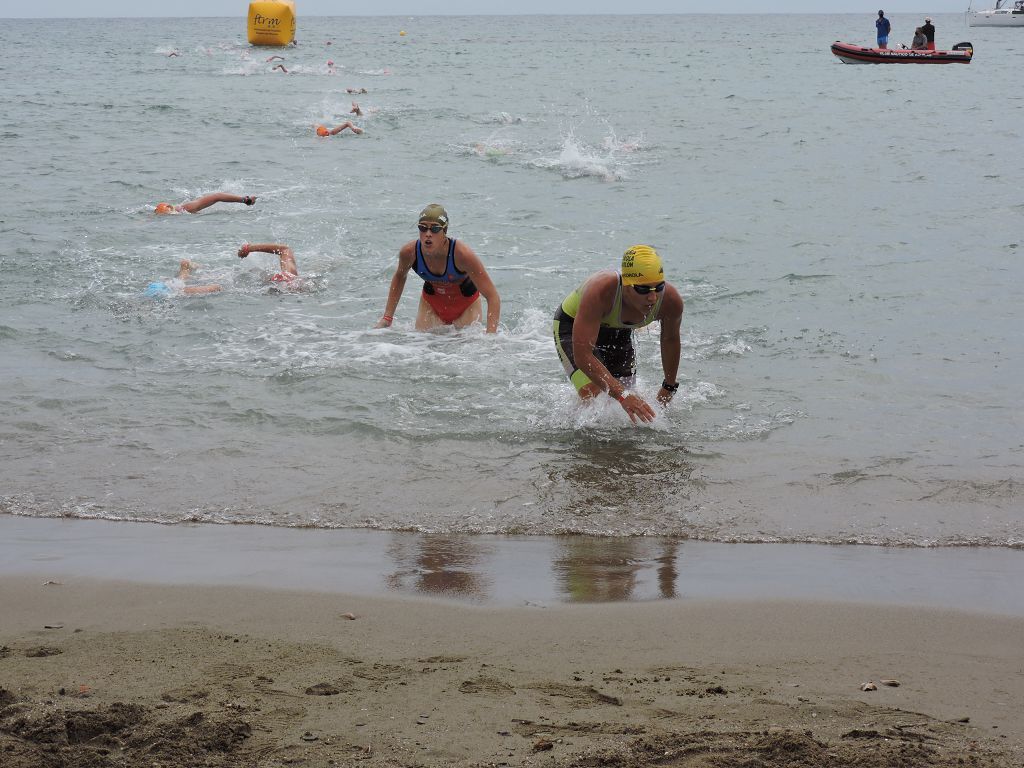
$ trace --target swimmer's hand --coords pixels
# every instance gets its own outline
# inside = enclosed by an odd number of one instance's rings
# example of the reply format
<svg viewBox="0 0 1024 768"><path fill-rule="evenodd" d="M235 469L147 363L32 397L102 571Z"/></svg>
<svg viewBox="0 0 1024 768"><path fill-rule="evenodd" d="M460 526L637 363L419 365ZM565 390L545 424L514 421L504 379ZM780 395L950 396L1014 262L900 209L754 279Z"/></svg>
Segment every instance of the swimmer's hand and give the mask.
<svg viewBox="0 0 1024 768"><path fill-rule="evenodd" d="M676 392L667 390L663 387L661 387L657 395L657 401L663 406L668 406Z"/></svg>
<svg viewBox="0 0 1024 768"><path fill-rule="evenodd" d="M245 205L250 206L254 205L257 199L257 196L244 196L242 201Z"/></svg>
<svg viewBox="0 0 1024 768"><path fill-rule="evenodd" d="M636 425L639 421L645 423L653 421L655 417L655 413L651 406L642 398L637 395L630 393L623 393L618 399L622 407L630 417L631 421Z"/></svg>
<svg viewBox="0 0 1024 768"><path fill-rule="evenodd" d="M376 329L386 328L391 326L393 322L393 316L387 315L383 315L380 319L374 326L375 330Z"/></svg>
<svg viewBox="0 0 1024 768"><path fill-rule="evenodd" d="M244 243L239 249L237 254L239 258L246 258L251 252L250 248L250 244Z"/></svg>

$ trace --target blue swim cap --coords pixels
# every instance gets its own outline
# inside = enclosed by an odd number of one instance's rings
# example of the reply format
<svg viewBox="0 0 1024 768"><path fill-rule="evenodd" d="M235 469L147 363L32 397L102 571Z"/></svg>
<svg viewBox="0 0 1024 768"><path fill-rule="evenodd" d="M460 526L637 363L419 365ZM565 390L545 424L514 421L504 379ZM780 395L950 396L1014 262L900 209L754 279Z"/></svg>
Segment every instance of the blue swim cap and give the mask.
<svg viewBox="0 0 1024 768"><path fill-rule="evenodd" d="M172 291L164 282L151 282L146 288L144 292L144 296L151 298L163 298L171 295Z"/></svg>

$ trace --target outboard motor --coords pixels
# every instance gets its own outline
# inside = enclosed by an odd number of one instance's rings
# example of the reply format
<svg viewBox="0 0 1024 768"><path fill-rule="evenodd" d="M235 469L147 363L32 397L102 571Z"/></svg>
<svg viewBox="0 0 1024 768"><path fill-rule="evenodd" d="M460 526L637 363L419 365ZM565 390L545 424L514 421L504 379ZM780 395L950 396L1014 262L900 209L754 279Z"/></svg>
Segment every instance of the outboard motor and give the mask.
<svg viewBox="0 0 1024 768"><path fill-rule="evenodd" d="M960 51L963 50L973 50L973 44L970 42L960 42L953 46L952 50Z"/></svg>

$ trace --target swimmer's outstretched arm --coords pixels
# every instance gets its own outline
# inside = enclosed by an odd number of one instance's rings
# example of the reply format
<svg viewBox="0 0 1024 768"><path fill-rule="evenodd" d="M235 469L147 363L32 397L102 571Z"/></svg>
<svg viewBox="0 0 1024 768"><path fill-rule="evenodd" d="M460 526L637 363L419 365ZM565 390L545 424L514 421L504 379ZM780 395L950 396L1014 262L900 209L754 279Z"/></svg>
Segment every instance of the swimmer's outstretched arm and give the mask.
<svg viewBox="0 0 1024 768"><path fill-rule="evenodd" d="M395 312L402 296L409 271L412 267L415 260L415 241L411 241L400 249L398 263L396 270L392 278L383 315L374 327L379 328L391 327Z"/></svg>
<svg viewBox="0 0 1024 768"><path fill-rule="evenodd" d="M259 252L272 253L279 256L280 265L280 269L282 273L298 276L298 272L296 263L292 249L288 246L284 244L267 243L261 244L255 244L245 243L239 248L238 253L239 258L246 258L251 252Z"/></svg>
<svg viewBox="0 0 1024 768"><path fill-rule="evenodd" d="M329 131L330 135L336 135L347 128L352 130L356 134L362 134L364 130L356 126L350 121L346 121L340 125L333 128Z"/></svg>
<svg viewBox="0 0 1024 768"><path fill-rule="evenodd" d="M243 203L248 206L253 205L257 198L254 196L241 196L220 192L216 192L203 196L195 200L184 203L179 206L180 210L191 213L197 212L220 202Z"/></svg>
<svg viewBox="0 0 1024 768"><path fill-rule="evenodd" d="M186 286L183 290L184 294L189 295L204 295L222 291L220 284L207 284L209 285L195 286Z"/></svg>

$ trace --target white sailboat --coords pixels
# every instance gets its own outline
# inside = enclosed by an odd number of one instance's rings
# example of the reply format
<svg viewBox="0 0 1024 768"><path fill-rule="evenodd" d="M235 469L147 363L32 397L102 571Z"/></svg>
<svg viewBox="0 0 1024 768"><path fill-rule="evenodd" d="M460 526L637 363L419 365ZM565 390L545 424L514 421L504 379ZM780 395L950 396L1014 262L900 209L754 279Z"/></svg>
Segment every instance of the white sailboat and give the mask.
<svg viewBox="0 0 1024 768"><path fill-rule="evenodd" d="M967 13L969 26L975 27L986 26L1011 27L1024 27L1024 0L996 0L994 8L975 11L969 6Z"/></svg>

